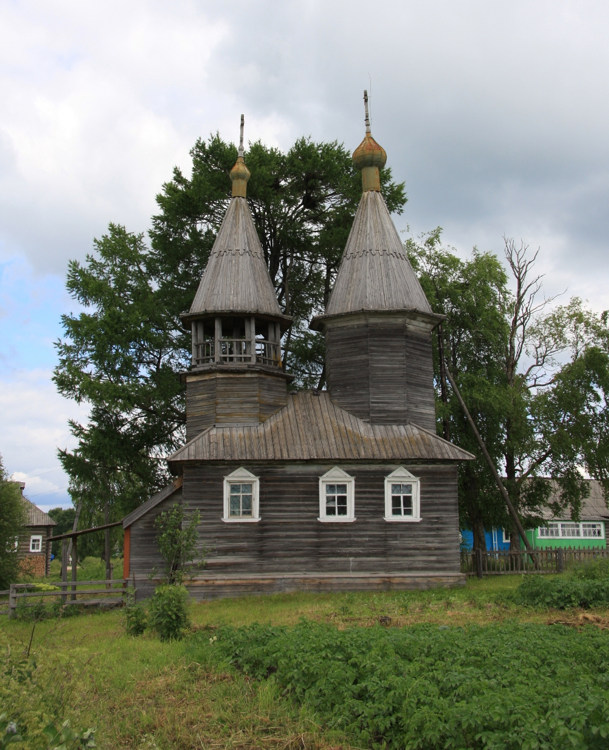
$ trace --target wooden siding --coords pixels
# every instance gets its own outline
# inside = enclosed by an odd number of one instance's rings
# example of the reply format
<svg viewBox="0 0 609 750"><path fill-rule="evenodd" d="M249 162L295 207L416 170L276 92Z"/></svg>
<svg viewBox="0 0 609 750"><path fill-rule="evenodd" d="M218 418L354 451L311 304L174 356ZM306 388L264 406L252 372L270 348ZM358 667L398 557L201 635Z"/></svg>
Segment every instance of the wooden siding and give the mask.
<svg viewBox="0 0 609 750"><path fill-rule="evenodd" d="M411 422L429 430L435 431L435 405L433 387L433 369L430 333L411 328L403 319L372 322L357 321L350 325L328 325L326 333L326 350L328 390L332 399L361 419L377 424L406 424Z"/></svg>
<svg viewBox="0 0 609 750"><path fill-rule="evenodd" d="M25 531L21 534L18 541L17 554L20 561L20 566L24 572L32 575L41 576L48 575L49 571L51 550L51 543L47 540L52 534L53 530L53 526L46 523L43 525L29 525L25 527ZM38 552L30 552L30 544L32 536L41 536L41 550ZM36 508L40 513L48 518L54 526L56 524L45 513Z"/></svg>
<svg viewBox="0 0 609 750"><path fill-rule="evenodd" d="M262 589L280 590L286 575L298 589L295 577L307 577L329 582L339 576L347 589L358 579L358 586L376 588L393 576L393 586L422 585L422 581L460 580L456 466L407 465L408 470L421 479L421 521L417 523L384 522L384 480L399 464L378 465L341 464L341 468L355 478L355 521L351 523L319 523L319 478L333 466L329 464L246 464L246 468L260 479L260 521L256 523L223 523L223 480L237 465L212 465L186 466L184 472L183 502L186 510L200 510L199 543L206 552L207 564L199 577L201 586L193 582L193 591L200 597L234 595L237 580L256 580L261 576L267 580ZM139 576L160 564L154 558L154 517L163 507L158 505L154 513L149 513L132 525L132 570Z"/></svg>
<svg viewBox="0 0 609 750"><path fill-rule="evenodd" d="M204 373L189 373L187 377L186 400L187 426L187 441L214 424L256 424L266 419L287 403L287 382L285 374L281 371L269 372L262 370L247 371L243 369L238 372L220 372L216 370Z"/></svg>
<svg viewBox="0 0 609 750"><path fill-rule="evenodd" d="M130 550L129 567L129 578L133 580L138 593L138 599L152 594L155 584L153 577L160 579L163 573L163 561L159 553L156 542L157 530L155 526L155 521L159 514L168 509L175 503L181 503L182 493L179 489L170 493L159 494L163 499L149 507L148 511L140 516L129 525L129 541Z"/></svg>

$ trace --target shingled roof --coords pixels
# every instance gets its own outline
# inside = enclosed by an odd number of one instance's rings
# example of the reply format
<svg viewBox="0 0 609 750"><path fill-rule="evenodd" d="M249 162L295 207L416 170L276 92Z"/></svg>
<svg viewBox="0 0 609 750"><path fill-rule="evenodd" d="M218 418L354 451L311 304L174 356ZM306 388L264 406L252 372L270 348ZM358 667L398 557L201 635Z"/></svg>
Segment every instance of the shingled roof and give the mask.
<svg viewBox="0 0 609 750"><path fill-rule="evenodd" d="M411 265L381 192L380 181L380 170L386 163L386 152L372 137L368 112L367 92L364 93L366 135L353 154L353 161L356 167L361 170L363 192L345 248L334 286L324 314L312 321L311 328L323 327L324 318L361 312L392 312L403 311L416 312L437 322L441 316L435 316Z"/></svg>
<svg viewBox="0 0 609 750"><path fill-rule="evenodd" d="M429 431L412 424L404 425L373 425L358 418L335 404L326 392L306 391L290 395L287 406L261 424L229 426L215 425L199 434L169 458L170 465L193 461L298 461L321 460L327 461L372 460L404 461L409 460L440 461L459 461L474 458L471 454L453 445Z"/></svg>
<svg viewBox="0 0 609 750"><path fill-rule="evenodd" d="M210 254L208 261L189 312L181 316L184 321L205 315L230 314L252 314L277 318L286 323L290 318L282 314L265 261L263 252L246 199L246 187L250 174L243 159L243 115L241 121L241 137L237 160L230 174L232 182L232 198Z"/></svg>
<svg viewBox="0 0 609 750"><path fill-rule="evenodd" d="M26 512L26 526L53 526L57 524L49 515L36 506L29 500L22 496L21 499Z"/></svg>
<svg viewBox="0 0 609 750"><path fill-rule="evenodd" d="M359 311L414 310L428 314L432 314L432 309L414 272L381 193L370 190L362 195L345 249L334 287L326 309L325 316L337 315Z"/></svg>

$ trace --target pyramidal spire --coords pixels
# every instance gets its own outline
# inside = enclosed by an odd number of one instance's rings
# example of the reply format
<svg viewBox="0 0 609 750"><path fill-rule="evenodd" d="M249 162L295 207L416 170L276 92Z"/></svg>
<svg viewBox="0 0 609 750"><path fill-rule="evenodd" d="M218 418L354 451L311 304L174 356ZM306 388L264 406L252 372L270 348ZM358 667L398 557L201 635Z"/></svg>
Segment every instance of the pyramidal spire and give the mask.
<svg viewBox="0 0 609 750"><path fill-rule="evenodd" d="M250 173L245 163L243 139L245 118L241 114L240 137L237 160L230 173L232 184L232 197L212 249L189 313L183 316L183 320L213 313L249 313L266 315L288 320L281 312L265 261L263 252L246 199L246 191Z"/></svg>
<svg viewBox="0 0 609 750"><path fill-rule="evenodd" d="M364 138L353 154L353 162L362 172L363 192L345 248L333 290L326 308L325 317L361 312L410 310L430 314L432 310L409 262L407 254L380 191L380 169L385 165L387 157L386 152L371 135L367 92L364 92L365 118L366 133Z"/></svg>

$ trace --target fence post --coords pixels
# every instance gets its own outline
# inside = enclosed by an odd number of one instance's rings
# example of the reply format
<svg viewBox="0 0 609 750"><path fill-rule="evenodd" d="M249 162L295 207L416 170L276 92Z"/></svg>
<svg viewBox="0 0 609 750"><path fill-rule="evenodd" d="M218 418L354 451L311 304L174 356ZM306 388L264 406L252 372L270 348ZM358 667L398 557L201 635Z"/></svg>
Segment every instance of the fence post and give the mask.
<svg viewBox="0 0 609 750"><path fill-rule="evenodd" d="M483 578L482 561L482 551L479 547L474 550L475 560L476 574L478 578Z"/></svg>
<svg viewBox="0 0 609 750"><path fill-rule="evenodd" d="M563 573L565 568L565 564L564 551L562 548L558 548L556 557L557 563L557 573Z"/></svg>
<svg viewBox="0 0 609 750"><path fill-rule="evenodd" d="M61 580L63 584L67 584L68 551L68 540L62 540L62 559L61 576ZM67 599L67 585L61 587L62 592L61 597L61 602L62 606L65 606Z"/></svg>
<svg viewBox="0 0 609 750"><path fill-rule="evenodd" d="M16 585L14 584L10 584L9 591L9 618L14 618L16 614L16 606L17 602Z"/></svg>

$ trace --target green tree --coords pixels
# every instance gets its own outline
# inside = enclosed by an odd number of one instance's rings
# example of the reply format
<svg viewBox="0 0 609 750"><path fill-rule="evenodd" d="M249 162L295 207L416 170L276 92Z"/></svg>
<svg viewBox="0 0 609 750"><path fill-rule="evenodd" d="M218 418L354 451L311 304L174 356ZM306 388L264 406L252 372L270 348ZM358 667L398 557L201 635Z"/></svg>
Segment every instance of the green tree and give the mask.
<svg viewBox="0 0 609 750"><path fill-rule="evenodd" d="M604 431L607 424L607 386L609 374L607 315L596 315L585 308L577 298L560 307L541 297L541 277L533 273L537 255L507 239L504 246L509 275L496 256L475 251L467 261L441 246L439 229L419 243L410 242L408 248L434 310L448 315L441 334L437 336L436 380L438 396L439 430L447 437L478 456L480 452L460 408L442 376L441 349L490 453L505 479L510 498L520 513L525 526L536 525L553 489L550 479L558 483L559 492L555 510L568 508L577 515L587 489L580 468L606 483L609 467L609 453ZM484 547L484 529L494 525L511 528L512 524L486 464L481 459L463 464L460 470L460 505L462 525L473 529L475 546ZM515 530L512 534L514 546L518 543Z"/></svg>
<svg viewBox="0 0 609 750"><path fill-rule="evenodd" d="M21 499L21 490L18 483L9 480L0 455L0 589L7 589L11 583L17 582L19 575L19 561L15 542L23 534L26 521L26 514L24 505Z"/></svg>
<svg viewBox="0 0 609 750"><path fill-rule="evenodd" d="M159 213L153 217L149 245L142 234L133 234L113 223L83 264L70 262L66 288L83 309L79 314L62 316L64 335L57 345L59 360L53 378L61 395L91 405L87 424L69 423L78 444L73 451L60 451L60 459L70 479L70 490L74 503L93 524L119 518L169 481L164 458L183 441L185 416L183 386L179 377L190 365L190 336L181 326L179 315L189 308L230 198L230 172L237 156L237 148L216 136L198 141L192 151L192 176L186 177L178 168L157 198ZM294 319L284 338L284 365L297 376L298 385L316 385L323 372L323 342L308 330L308 320L321 309L330 291L361 191L361 182L344 147L336 143L323 144L300 138L287 153L254 142L245 157L252 175L248 187L248 200L282 309ZM383 190L390 210L400 212L406 200L403 185L392 183L390 170L383 170Z"/></svg>

